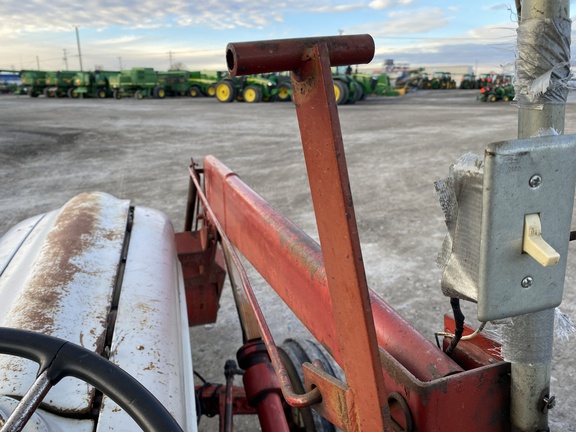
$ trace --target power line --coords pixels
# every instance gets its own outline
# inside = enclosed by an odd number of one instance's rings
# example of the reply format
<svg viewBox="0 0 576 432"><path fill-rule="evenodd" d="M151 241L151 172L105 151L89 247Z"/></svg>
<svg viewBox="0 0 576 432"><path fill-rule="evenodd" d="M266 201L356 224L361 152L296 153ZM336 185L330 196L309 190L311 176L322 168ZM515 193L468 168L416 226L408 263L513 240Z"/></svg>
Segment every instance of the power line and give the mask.
<svg viewBox="0 0 576 432"><path fill-rule="evenodd" d="M441 41L454 41L455 39L452 37L420 37L398 36L373 36L374 39L382 39L405 40L425 40L436 41L434 40ZM480 42L483 41L493 41L502 40L502 37L494 38L486 38L488 37L480 38L467 37L469 38L460 37L456 40L474 41ZM510 43L508 42L501 42L504 43Z"/></svg>

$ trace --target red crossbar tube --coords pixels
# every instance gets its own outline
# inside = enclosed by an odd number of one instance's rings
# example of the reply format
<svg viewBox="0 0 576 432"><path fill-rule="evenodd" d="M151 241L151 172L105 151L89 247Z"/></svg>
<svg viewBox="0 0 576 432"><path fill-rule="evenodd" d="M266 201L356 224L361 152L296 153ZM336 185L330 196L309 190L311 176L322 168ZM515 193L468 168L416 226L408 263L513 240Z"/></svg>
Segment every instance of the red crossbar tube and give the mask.
<svg viewBox="0 0 576 432"><path fill-rule="evenodd" d="M320 246L297 226L276 211L261 197L249 187L233 172L213 156L208 156L203 160L206 192L211 208L230 240L261 274L322 345L329 350L337 362L341 364L341 355L332 315L331 302ZM429 381L463 371L460 367L427 339L374 292L370 289L370 299L378 344L421 381Z"/></svg>

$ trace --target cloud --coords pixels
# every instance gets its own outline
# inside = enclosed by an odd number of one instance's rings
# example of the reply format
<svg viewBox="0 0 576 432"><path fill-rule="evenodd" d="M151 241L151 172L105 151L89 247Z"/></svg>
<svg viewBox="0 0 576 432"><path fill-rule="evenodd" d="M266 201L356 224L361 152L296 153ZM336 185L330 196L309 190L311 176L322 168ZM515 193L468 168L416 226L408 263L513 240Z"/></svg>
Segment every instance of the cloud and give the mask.
<svg viewBox="0 0 576 432"><path fill-rule="evenodd" d="M468 36L483 42L492 42L496 43L500 42L515 43L516 39L516 34L517 24L508 22L485 26L470 30L467 33Z"/></svg>
<svg viewBox="0 0 576 432"><path fill-rule="evenodd" d="M338 13L349 12L357 10L361 10L366 9L364 5L355 4L355 5L350 4L346 5L327 6L317 7L308 8L306 12L319 14L320 13Z"/></svg>
<svg viewBox="0 0 576 432"><path fill-rule="evenodd" d="M124 45L128 43L134 42L140 39L139 37L132 35L128 35L120 37L111 39L102 40L98 40L92 43L95 45L115 45L120 44Z"/></svg>
<svg viewBox="0 0 576 432"><path fill-rule="evenodd" d="M512 48L505 45L499 44L476 44L463 42L465 43L455 43L451 45L445 45L438 43L425 43L401 47L377 47L375 58L375 62L381 62L385 59L394 59L397 63L409 62L412 66L431 65L467 65L473 67L477 66L482 69L499 70L510 65L514 60L514 53Z"/></svg>
<svg viewBox="0 0 576 432"><path fill-rule="evenodd" d="M498 4L493 4L484 6L483 9L486 10L503 10L512 9L512 3L509 4L505 3L496 3ZM515 10L515 6L514 4L514 8Z"/></svg>
<svg viewBox="0 0 576 432"><path fill-rule="evenodd" d="M423 8L418 10L408 11L392 11L388 14L389 20L385 21L375 22L362 25L345 28L346 33L369 33L374 37L395 35L394 36L426 33L446 26L449 22L441 8Z"/></svg>
<svg viewBox="0 0 576 432"><path fill-rule="evenodd" d="M287 3L282 1L262 0L256 2L245 0L204 0L200 2L191 2L184 0L165 0L160 5L154 0L124 0L120 1L106 0L96 0L80 3L63 0L52 0L48 2L41 0L29 0L23 3L10 2L3 6L0 18L0 35L9 35L38 32L60 32L69 31L73 27L96 28L118 26L133 28L154 28L174 22L181 26L196 25L215 29L228 28L259 28L283 21L283 15L287 8Z"/></svg>
<svg viewBox="0 0 576 432"><path fill-rule="evenodd" d="M394 7L411 5L413 2L413 0L372 0L368 5L370 8L378 10L390 9Z"/></svg>
<svg viewBox="0 0 576 432"><path fill-rule="evenodd" d="M511 64L515 60L516 50L516 24L508 22L481 27L467 31L462 37L438 38L415 38L410 44L394 45L376 39L377 43L375 57L376 61L391 58L398 62L408 62L414 65L437 64L467 65L496 70Z"/></svg>

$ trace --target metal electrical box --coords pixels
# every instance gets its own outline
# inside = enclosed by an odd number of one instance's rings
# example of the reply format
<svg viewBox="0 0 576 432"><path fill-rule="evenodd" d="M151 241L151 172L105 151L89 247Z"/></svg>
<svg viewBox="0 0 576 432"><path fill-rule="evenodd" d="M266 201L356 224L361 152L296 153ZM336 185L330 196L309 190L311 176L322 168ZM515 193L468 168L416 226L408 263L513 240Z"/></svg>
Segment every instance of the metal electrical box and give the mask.
<svg viewBox="0 0 576 432"><path fill-rule="evenodd" d="M478 320L485 321L505 318L557 307L562 301L564 280L576 182L576 135L555 136L492 143L485 149L480 256L478 286Z"/></svg>

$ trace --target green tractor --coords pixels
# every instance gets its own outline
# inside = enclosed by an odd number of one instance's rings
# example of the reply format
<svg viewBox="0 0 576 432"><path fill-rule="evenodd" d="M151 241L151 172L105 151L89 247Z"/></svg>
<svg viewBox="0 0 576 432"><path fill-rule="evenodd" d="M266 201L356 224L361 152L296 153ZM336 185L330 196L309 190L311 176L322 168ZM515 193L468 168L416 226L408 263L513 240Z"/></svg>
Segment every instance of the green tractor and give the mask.
<svg viewBox="0 0 576 432"><path fill-rule="evenodd" d="M422 72L419 79L418 84L418 88L423 90L432 89L432 80L428 74L427 72Z"/></svg>
<svg viewBox="0 0 576 432"><path fill-rule="evenodd" d="M340 73L340 68L332 68L332 76L336 101L337 105L354 104L358 101L366 97L362 84L353 78L352 67L348 66L344 74Z"/></svg>
<svg viewBox="0 0 576 432"><path fill-rule="evenodd" d="M216 89L217 85L226 73L219 71L194 71L190 73L188 82L189 86L187 90L187 94L192 97L199 97L203 96L214 97L216 96Z"/></svg>
<svg viewBox="0 0 576 432"><path fill-rule="evenodd" d="M79 72L77 71L50 71L46 73L46 78L45 82L46 86L43 90L43 94L47 97L73 97L75 75Z"/></svg>
<svg viewBox="0 0 576 432"><path fill-rule="evenodd" d="M490 87L494 84L494 80L495 74L490 73L486 74L480 74L477 80L477 89L481 89L485 87Z"/></svg>
<svg viewBox="0 0 576 432"><path fill-rule="evenodd" d="M165 90L158 82L157 72L152 68L133 68L129 70L123 70L118 73L111 76L109 80L114 99L120 99L124 97L132 97L136 99L142 99L145 97L164 98L166 94Z"/></svg>
<svg viewBox="0 0 576 432"><path fill-rule="evenodd" d="M450 72L435 72L431 80L431 89L456 89L456 82L452 78Z"/></svg>
<svg viewBox="0 0 576 432"><path fill-rule="evenodd" d="M45 87L46 75L46 71L26 70L22 70L20 73L20 78L23 86L26 90L27 94L31 97L37 97L42 94Z"/></svg>
<svg viewBox="0 0 576 432"><path fill-rule="evenodd" d="M188 93L189 89L189 85L190 71L168 71L166 72L157 72L158 84L164 89L165 95L170 96L184 96Z"/></svg>
<svg viewBox="0 0 576 432"><path fill-rule="evenodd" d="M492 102L501 101L508 102L513 100L515 96L515 91L513 85L509 83L505 84L492 86L485 86L480 89L480 94L477 98L481 101L488 102Z"/></svg>
<svg viewBox="0 0 576 432"><path fill-rule="evenodd" d="M393 88L388 74L384 73L376 75L357 73L352 73L352 78L358 82L362 87L363 94L360 96L359 100L364 100L368 95L387 96L398 96L401 92Z"/></svg>
<svg viewBox="0 0 576 432"><path fill-rule="evenodd" d="M274 101L278 93L278 89L275 82L269 79L254 75L250 75L241 77L233 77L227 74L216 86L216 97L220 102L227 103L231 102L235 100L250 103L255 103L263 101Z"/></svg>
<svg viewBox="0 0 576 432"><path fill-rule="evenodd" d="M275 83L278 90L276 100L280 102L287 102L292 100L292 87L290 78L289 74L283 73L274 73L276 74L264 75L263 77Z"/></svg>
<svg viewBox="0 0 576 432"><path fill-rule="evenodd" d="M477 89L478 87L478 80L477 80L475 75L473 74L464 74L461 80L459 88L462 89Z"/></svg>
<svg viewBox="0 0 576 432"><path fill-rule="evenodd" d="M106 71L98 70L93 72L78 72L74 78L74 88L70 90L68 96L74 98L82 97L101 98L106 98L112 95L110 88L109 81L110 76L120 73L117 71Z"/></svg>

